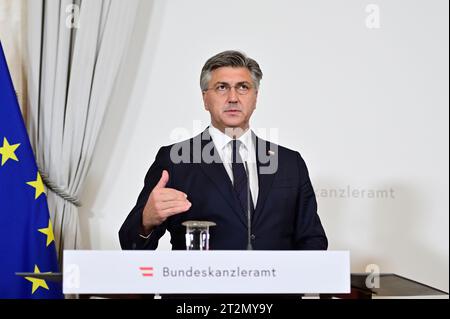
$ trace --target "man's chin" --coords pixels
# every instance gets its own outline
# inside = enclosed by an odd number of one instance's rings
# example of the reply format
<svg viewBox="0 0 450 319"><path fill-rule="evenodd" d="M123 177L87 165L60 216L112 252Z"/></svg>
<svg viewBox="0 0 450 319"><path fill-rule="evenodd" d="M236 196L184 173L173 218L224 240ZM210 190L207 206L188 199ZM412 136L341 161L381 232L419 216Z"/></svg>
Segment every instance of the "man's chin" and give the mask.
<svg viewBox="0 0 450 319"><path fill-rule="evenodd" d="M232 120L234 119L229 120L231 119L228 120L223 122L223 123L225 127L234 128L241 128L246 126L246 123L240 119L238 120L239 119Z"/></svg>

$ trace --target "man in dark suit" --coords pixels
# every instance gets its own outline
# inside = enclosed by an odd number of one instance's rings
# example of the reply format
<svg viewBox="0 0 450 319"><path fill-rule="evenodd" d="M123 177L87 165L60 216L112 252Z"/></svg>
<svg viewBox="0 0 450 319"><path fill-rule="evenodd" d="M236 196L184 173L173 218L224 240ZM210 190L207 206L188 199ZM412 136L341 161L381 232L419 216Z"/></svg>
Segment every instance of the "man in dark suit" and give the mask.
<svg viewBox="0 0 450 319"><path fill-rule="evenodd" d="M212 221L218 225L210 229L209 249L214 250L244 250L250 248L257 250L327 250L327 239L318 215L315 196L305 163L299 153L258 138L250 129L249 122L255 108L262 73L257 62L237 51L225 51L210 58L202 69L200 82L205 108L211 114L211 125L201 134L189 140L160 149L153 164L146 175L144 187L139 196L136 204L119 231L120 242L123 249L156 249L159 240L166 230L170 231L172 248L178 250L186 249L185 228L181 223L187 220Z"/></svg>

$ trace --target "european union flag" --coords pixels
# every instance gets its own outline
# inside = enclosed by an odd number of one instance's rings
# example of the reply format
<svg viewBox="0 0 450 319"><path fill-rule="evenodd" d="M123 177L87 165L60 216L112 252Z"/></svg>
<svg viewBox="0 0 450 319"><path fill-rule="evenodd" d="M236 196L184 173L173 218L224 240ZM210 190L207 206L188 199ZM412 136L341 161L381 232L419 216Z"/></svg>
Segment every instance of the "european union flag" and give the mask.
<svg viewBox="0 0 450 319"><path fill-rule="evenodd" d="M58 272L58 267L53 230L49 215L45 190L34 156L20 110L1 44L0 42L0 298L63 298L61 284L34 277L21 277L15 273L35 273Z"/></svg>

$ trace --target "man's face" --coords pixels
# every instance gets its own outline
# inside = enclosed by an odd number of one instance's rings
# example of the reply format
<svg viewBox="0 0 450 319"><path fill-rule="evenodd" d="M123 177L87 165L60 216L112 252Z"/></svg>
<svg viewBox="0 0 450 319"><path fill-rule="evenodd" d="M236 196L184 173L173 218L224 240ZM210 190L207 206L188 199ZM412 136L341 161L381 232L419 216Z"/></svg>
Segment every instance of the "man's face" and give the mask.
<svg viewBox="0 0 450 319"><path fill-rule="evenodd" d="M203 92L203 97L205 109L210 112L212 125L223 132L228 128L239 128L245 131L249 126L249 121L252 114L256 107L257 96L257 92L254 86L250 71L246 68L242 67L235 68L231 67L221 67L211 72L211 77L207 91Z"/></svg>

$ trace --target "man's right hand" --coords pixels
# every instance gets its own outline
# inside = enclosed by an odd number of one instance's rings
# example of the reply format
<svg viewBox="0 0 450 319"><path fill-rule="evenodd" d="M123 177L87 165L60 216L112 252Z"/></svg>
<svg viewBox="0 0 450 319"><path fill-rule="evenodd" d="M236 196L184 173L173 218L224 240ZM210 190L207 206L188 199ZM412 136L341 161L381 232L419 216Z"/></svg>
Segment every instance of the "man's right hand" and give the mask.
<svg viewBox="0 0 450 319"><path fill-rule="evenodd" d="M169 217L173 215L185 212L193 205L187 200L187 195L184 193L174 189L166 188L166 186L169 180L169 174L165 169L159 181L150 194L143 212L142 223L145 232L150 233L153 229L161 224Z"/></svg>

